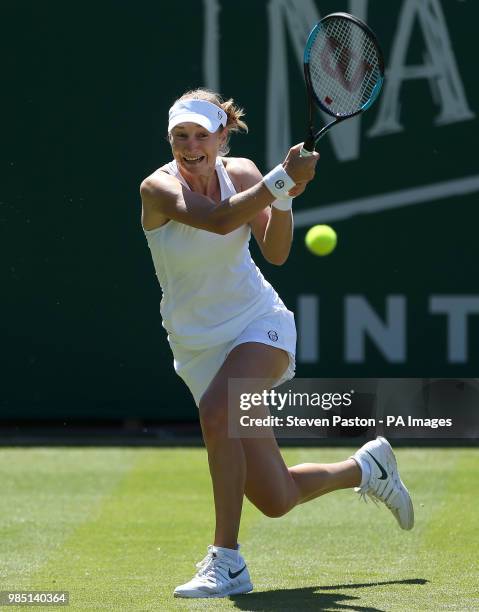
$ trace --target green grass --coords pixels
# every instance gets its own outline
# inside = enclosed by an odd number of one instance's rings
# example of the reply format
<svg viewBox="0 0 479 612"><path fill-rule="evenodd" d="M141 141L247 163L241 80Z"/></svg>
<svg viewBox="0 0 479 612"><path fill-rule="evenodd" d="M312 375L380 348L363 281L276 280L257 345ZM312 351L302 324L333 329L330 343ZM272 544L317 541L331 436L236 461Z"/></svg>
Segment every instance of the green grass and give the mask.
<svg viewBox="0 0 479 612"><path fill-rule="evenodd" d="M0 590L70 590L70 608L74 610L157 610L236 609L258 611L301 610L479 610L478 540L479 528L478 495L479 451L475 449L399 449L397 453L403 477L415 501L416 525L412 532L402 532L385 508L363 503L350 491L336 492L299 507L280 519L265 518L246 501L240 539L256 590L252 594L220 600L181 600L172 598L172 588L193 576L195 562L203 557L213 529L212 499L205 450L199 449L0 449ZM284 451L288 465L308 461L334 462L349 455L349 449L309 448Z"/></svg>

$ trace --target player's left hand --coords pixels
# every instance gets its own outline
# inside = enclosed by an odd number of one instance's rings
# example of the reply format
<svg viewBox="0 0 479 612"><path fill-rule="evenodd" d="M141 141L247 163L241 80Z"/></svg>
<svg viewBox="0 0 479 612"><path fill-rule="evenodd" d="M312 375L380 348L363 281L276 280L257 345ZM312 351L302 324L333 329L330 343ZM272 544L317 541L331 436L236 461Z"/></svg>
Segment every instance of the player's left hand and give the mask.
<svg viewBox="0 0 479 612"><path fill-rule="evenodd" d="M297 183L287 194L291 197L296 197L303 193L305 190L308 183L306 182L300 182L302 183Z"/></svg>

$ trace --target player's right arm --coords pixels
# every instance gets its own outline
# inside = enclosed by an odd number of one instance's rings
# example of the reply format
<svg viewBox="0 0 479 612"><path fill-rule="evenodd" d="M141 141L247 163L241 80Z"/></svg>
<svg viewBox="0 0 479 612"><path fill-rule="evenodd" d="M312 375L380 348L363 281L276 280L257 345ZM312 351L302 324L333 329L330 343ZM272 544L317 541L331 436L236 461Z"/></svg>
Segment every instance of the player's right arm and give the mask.
<svg viewBox="0 0 479 612"><path fill-rule="evenodd" d="M197 228L220 234L226 234L246 223L260 211L272 203L275 198L267 188L260 182L247 191L233 196L218 204L210 198L190 190L185 187L175 178L163 172L157 172L143 181L140 190L145 217L163 219L163 223L170 219Z"/></svg>
<svg viewBox="0 0 479 612"><path fill-rule="evenodd" d="M236 194L216 205L212 199L187 189L175 178L161 171L157 171L142 182L140 189L144 212L155 215L165 221L170 219L197 228L224 235L251 221L259 212L271 204L276 199L262 181L259 182L246 190ZM302 158L299 153L301 144L291 148L283 164L284 169L297 185L310 181L314 176L314 170L318 155L307 158Z"/></svg>

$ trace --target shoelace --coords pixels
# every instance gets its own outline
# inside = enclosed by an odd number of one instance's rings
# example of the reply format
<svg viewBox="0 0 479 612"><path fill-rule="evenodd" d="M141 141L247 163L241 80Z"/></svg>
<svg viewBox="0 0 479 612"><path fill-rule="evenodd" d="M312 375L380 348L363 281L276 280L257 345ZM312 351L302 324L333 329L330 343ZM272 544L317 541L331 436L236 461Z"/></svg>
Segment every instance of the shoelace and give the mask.
<svg viewBox="0 0 479 612"><path fill-rule="evenodd" d="M228 577L227 576L228 565L224 560L218 557L214 553L210 551L203 560L196 564L197 569L198 568L197 577L214 578L218 572L224 579Z"/></svg>
<svg viewBox="0 0 479 612"><path fill-rule="evenodd" d="M368 498L378 507L378 500L384 503L389 510L396 510L392 503L391 497L394 491L394 487L392 486L387 496L384 499L382 494L378 495L373 492L370 488L363 487L363 489L358 489L359 497L366 503L368 502Z"/></svg>
<svg viewBox="0 0 479 612"><path fill-rule="evenodd" d="M360 490L358 491L360 498L360 500L362 500L366 503L368 503L368 499L374 503L377 507L379 505L377 500L372 494L365 490L365 491Z"/></svg>
<svg viewBox="0 0 479 612"><path fill-rule="evenodd" d="M208 553L200 562L196 563L196 568L198 568L198 574L201 574L201 570L208 564L212 557L212 553L210 552L208 552Z"/></svg>

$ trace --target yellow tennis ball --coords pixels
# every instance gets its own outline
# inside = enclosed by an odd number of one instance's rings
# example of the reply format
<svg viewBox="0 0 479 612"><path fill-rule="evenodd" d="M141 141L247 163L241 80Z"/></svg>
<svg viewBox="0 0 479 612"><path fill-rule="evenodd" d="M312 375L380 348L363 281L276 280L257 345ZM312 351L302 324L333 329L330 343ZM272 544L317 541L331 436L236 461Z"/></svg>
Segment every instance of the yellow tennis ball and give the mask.
<svg viewBox="0 0 479 612"><path fill-rule="evenodd" d="M316 225L309 229L305 237L305 242L308 249L315 255L324 256L330 254L335 249L337 242L337 235L333 228L327 225Z"/></svg>

